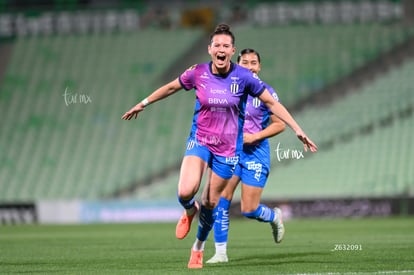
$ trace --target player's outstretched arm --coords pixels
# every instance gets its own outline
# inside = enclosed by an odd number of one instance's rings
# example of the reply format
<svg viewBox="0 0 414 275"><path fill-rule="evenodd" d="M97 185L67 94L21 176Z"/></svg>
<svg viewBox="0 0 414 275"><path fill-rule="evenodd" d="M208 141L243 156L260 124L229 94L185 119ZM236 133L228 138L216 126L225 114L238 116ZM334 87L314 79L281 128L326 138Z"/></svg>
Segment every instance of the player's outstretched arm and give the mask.
<svg viewBox="0 0 414 275"><path fill-rule="evenodd" d="M146 98L137 104L128 111L122 116L122 119L127 120L129 120L133 118L137 118L139 113L144 110L145 107L150 104L167 97L180 90L182 87L178 79L178 78L161 87L156 90Z"/></svg>
<svg viewBox="0 0 414 275"><path fill-rule="evenodd" d="M281 119L295 132L297 137L301 140L304 145L304 149L306 152L309 148L311 152L317 152L317 147L315 143L307 137L307 136L291 115L283 105L273 98L273 97L267 89L259 96L260 100L265 103L267 107L271 110L272 113L276 115Z"/></svg>

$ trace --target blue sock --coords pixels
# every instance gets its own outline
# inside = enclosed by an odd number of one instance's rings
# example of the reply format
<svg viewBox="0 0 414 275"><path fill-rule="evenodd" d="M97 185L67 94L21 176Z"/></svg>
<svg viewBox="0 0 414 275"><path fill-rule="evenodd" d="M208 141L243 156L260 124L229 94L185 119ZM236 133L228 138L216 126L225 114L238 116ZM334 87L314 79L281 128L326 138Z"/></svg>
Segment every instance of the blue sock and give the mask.
<svg viewBox="0 0 414 275"><path fill-rule="evenodd" d="M181 199L177 194L178 199L179 203L186 209L190 209L194 206L195 202L195 198L193 197L192 199L188 200Z"/></svg>
<svg viewBox="0 0 414 275"><path fill-rule="evenodd" d="M202 204L199 217L199 222L197 235L197 239L200 241L206 241L209 234L213 226L214 222L214 218L213 211L215 210L205 208Z"/></svg>
<svg viewBox="0 0 414 275"><path fill-rule="evenodd" d="M242 212L242 214L246 217L251 219L255 219L262 222L271 222L274 220L275 216L275 212L270 208L264 205L260 204L259 204L258 208L255 211L251 212Z"/></svg>
<svg viewBox="0 0 414 275"><path fill-rule="evenodd" d="M216 243L220 243L227 242L228 238L229 224L229 210L231 202L231 201L226 199L222 197L221 196L218 204L214 210L215 217L214 230L214 238Z"/></svg>

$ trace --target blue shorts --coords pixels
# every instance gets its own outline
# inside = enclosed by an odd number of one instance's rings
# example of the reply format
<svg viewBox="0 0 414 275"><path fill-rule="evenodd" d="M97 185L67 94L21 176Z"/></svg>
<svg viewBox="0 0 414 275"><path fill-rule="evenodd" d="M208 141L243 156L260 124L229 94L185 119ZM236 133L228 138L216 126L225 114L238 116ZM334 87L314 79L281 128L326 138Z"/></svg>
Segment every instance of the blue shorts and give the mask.
<svg viewBox="0 0 414 275"><path fill-rule="evenodd" d="M187 141L187 145L185 153L185 156L197 156L204 160L212 170L216 174L224 179L230 179L234 172L235 167L238 161L238 156L232 157L225 157L216 155L210 152L210 150L205 146L199 144L195 138L189 137Z"/></svg>
<svg viewBox="0 0 414 275"><path fill-rule="evenodd" d="M254 153L250 152L246 153L245 149L240 156L240 160L236 166L234 174L239 177L242 183L251 186L257 187L264 188L269 174L270 166L270 159L269 154L265 155L266 154L257 155L257 152Z"/></svg>

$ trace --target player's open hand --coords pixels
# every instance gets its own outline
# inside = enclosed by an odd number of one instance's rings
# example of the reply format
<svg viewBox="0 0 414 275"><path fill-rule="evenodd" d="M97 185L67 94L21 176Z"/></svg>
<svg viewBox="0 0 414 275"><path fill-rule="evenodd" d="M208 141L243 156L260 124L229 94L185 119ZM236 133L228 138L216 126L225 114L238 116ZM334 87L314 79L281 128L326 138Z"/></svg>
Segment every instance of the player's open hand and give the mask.
<svg viewBox="0 0 414 275"><path fill-rule="evenodd" d="M300 131L296 133L297 136L302 142L303 143L305 152L307 152L308 148L311 152L317 152L317 148L318 149L315 143L307 137L305 133L301 131Z"/></svg>
<svg viewBox="0 0 414 275"><path fill-rule="evenodd" d="M144 110L144 107L142 103L140 102L128 111L122 116L122 119L127 120L131 120L133 118L137 118L139 113Z"/></svg>

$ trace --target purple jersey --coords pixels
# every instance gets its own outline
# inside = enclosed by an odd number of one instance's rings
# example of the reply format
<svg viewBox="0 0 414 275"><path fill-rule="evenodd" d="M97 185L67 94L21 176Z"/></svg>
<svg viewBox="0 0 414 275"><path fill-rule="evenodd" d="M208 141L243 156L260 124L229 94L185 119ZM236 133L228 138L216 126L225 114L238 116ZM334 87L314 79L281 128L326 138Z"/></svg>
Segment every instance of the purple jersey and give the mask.
<svg viewBox="0 0 414 275"><path fill-rule="evenodd" d="M213 74L211 70L212 62L195 65L186 70L178 79L185 90L195 89L196 99L193 121L191 131L191 135L196 137L197 141L201 144L207 146L212 153L221 156L228 157L232 157L242 150L243 140L243 134L242 136L245 108L248 94L256 98L264 91L265 87L262 81L254 74L247 69L231 62L230 71L224 75Z"/></svg>
<svg viewBox="0 0 414 275"><path fill-rule="evenodd" d="M244 127L244 132L252 134L256 133L266 128L269 123L270 115L272 114L270 110L266 107L267 106L263 103L256 97L249 96L247 100ZM276 93L272 87L265 83L264 84L267 89L276 100L279 101L279 99Z"/></svg>
<svg viewBox="0 0 414 275"><path fill-rule="evenodd" d="M267 176L270 170L270 148L268 139L266 138L256 144L248 145L244 145L242 154L240 154L239 164L236 169L235 174L241 177L242 181L246 184L263 188L266 182ZM263 130L269 125L271 112L264 103L260 101L257 97L253 97L249 96L247 100L244 128L243 132L252 134ZM267 89L278 102L279 99L274 89L265 83L264 84ZM255 173L251 174L251 170L255 171Z"/></svg>

